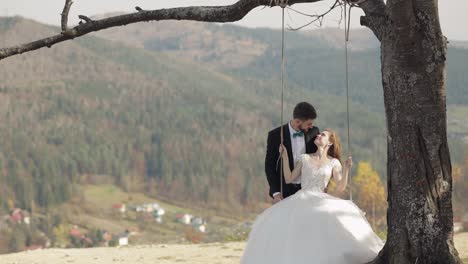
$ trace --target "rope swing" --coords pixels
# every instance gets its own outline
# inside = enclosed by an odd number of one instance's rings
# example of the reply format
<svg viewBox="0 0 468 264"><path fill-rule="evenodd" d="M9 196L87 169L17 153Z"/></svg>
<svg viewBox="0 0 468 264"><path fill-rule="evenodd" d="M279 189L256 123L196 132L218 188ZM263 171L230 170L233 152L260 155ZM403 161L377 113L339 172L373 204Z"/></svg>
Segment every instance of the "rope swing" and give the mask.
<svg viewBox="0 0 468 264"><path fill-rule="evenodd" d="M350 141L351 143L350 130L350 122L349 99L349 64L348 47L351 15L351 11L352 7L359 7L357 6L367 0L342 0L344 6L343 10L345 23L344 24L344 36L345 58L345 63L346 95L347 129L347 157L349 157L351 152ZM352 202L353 198L351 184L352 184L351 179L351 175L349 171L349 176L348 174L349 181L348 185L349 191L349 198Z"/></svg>
<svg viewBox="0 0 468 264"><path fill-rule="evenodd" d="M281 55L281 104L280 131L281 145L284 145L284 132L282 128L284 120L284 97L285 75L285 58L284 54L285 40L284 33L285 31L284 20L285 9L287 5L288 1L289 0L275 0L275 4L280 6L282 9L282 32ZM283 166L282 155L280 155L280 189L281 197L285 197L283 195L283 181L284 175Z"/></svg>
<svg viewBox="0 0 468 264"><path fill-rule="evenodd" d="M349 88L349 63L348 48L350 24L351 12L351 8L356 6L360 3L364 2L366 0L340 0L343 2L344 22L344 34L345 68L346 105L347 135L347 158L351 152L350 144L351 140L350 133ZM284 26L285 9L288 5L288 0L275 0L271 0L270 5L271 7L274 1L276 6L280 6L282 9L281 56L281 102L280 127L282 128L284 121L284 98L285 76L285 57L284 53L285 47L285 24ZM280 193L283 198L283 182L284 174L283 169L282 154L277 161L280 162ZM351 180L348 184L349 192L349 198L352 202L353 197L352 195ZM280 129L281 145L284 145L284 133L283 129ZM351 179L350 175L347 176Z"/></svg>
<svg viewBox="0 0 468 264"><path fill-rule="evenodd" d="M346 97L346 108L347 118L346 116L347 122L347 158L350 154L350 143L351 139L350 136L350 132L349 99L349 79L348 46L349 38L350 16L352 5L349 6L349 12L347 12L347 8L348 2L345 0L343 1L344 7L344 21L345 19L344 28L345 34L344 38L345 56L345 75ZM348 182L349 194L349 198L351 201L353 200L351 184L351 175L348 171L349 184Z"/></svg>

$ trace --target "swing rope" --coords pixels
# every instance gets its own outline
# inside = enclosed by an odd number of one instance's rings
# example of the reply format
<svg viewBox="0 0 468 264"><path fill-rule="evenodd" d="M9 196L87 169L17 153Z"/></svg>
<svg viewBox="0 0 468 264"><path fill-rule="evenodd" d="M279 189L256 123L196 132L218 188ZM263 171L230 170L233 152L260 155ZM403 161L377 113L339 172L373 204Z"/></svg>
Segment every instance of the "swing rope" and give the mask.
<svg viewBox="0 0 468 264"><path fill-rule="evenodd" d="M280 129L281 145L284 145L284 132L283 128L284 116L283 111L284 113L284 97L285 75L285 58L284 54L285 40L284 34L285 30L284 21L285 9L288 0L275 0L276 4L282 8L282 29L281 64L281 108ZM280 154L280 189L281 197L283 197L283 181L284 175L283 166L282 151Z"/></svg>
<svg viewBox="0 0 468 264"><path fill-rule="evenodd" d="M350 141L351 143L350 130L350 122L349 99L349 64L348 47L350 27L351 17L351 13L352 7L358 7L358 5L368 0L342 0L344 7L344 18L345 22L344 31L345 60L345 67L346 89L346 101L347 123L347 157L349 157L351 152ZM351 174L348 175L349 179L348 187L349 189L349 197L352 202L353 199L351 181ZM346 7L349 6L349 8Z"/></svg>
<svg viewBox="0 0 468 264"><path fill-rule="evenodd" d="M352 5L350 5L348 14L347 9L347 4L348 4L346 0L344 0L344 21L345 19L344 27L344 31L345 37L344 35L345 57L345 73L346 95L346 102L347 124L347 158L350 154L350 142L351 140L350 136L350 132L349 99L349 67L348 50L349 34L350 20L350 16ZM348 185L349 189L349 198L351 201L353 200L351 184L350 180ZM347 176L351 179L350 175Z"/></svg>
<svg viewBox="0 0 468 264"><path fill-rule="evenodd" d="M350 133L349 88L349 63L348 48L351 12L351 8L362 2L366 0L360 0L348 3L349 0L343 0L344 8L344 18L345 22L344 31L345 60L345 76L346 92L347 134L347 156L349 156L351 151L350 144L351 140ZM282 9L282 31L281 54L281 107L280 128L281 146L284 142L284 132L282 127L284 120L284 98L285 76L285 58L284 54L285 40L284 34L285 30L284 21L284 15L285 9L288 4L288 0L275 0L271 0L270 7L274 1L276 6L280 6ZM280 161L280 193L283 198L283 181L284 175L283 168L282 155L280 154L278 161ZM353 198L352 195L351 180L348 185L349 189L349 195L351 202ZM349 4L349 10L347 7Z"/></svg>

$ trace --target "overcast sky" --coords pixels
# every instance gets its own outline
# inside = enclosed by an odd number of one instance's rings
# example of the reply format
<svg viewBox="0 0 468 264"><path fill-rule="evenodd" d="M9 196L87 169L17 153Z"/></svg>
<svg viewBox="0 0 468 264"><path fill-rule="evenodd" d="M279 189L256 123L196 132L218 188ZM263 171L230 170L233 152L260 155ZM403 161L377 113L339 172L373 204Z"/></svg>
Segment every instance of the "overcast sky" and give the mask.
<svg viewBox="0 0 468 264"><path fill-rule="evenodd" d="M89 16L110 12L122 11L129 12L135 12L134 7L138 5L144 9L153 9L194 5L213 5L232 4L238 0L74 0L70 14L70 24L77 24L77 16L81 14ZM0 16L8 16L19 15L49 24L60 25L60 16L65 0L0 0ZM440 19L443 32L450 40L464 40L468 41L468 0L440 0L439 5ZM252 11L243 19L235 24L251 27L272 27L276 28L281 26L281 17L280 8L258 8ZM307 13L318 13L325 10L333 4L334 0L326 0L318 3L294 5L293 8L299 11ZM307 18L289 11L286 17L286 23L292 26L300 26L307 22ZM324 20L324 26L329 27L339 27L338 23L340 16L339 9ZM355 8L352 14L353 19L352 23L352 27L359 27L359 16L361 12ZM309 26L308 29L313 29L319 26Z"/></svg>

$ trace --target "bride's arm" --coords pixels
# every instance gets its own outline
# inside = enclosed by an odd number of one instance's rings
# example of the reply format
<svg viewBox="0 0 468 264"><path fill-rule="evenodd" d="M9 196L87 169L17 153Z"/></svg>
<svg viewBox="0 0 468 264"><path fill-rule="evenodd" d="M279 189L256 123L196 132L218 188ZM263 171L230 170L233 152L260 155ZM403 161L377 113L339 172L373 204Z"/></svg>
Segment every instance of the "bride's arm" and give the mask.
<svg viewBox="0 0 468 264"><path fill-rule="evenodd" d="M338 193L339 193L343 192L346 188L348 181L349 171L352 166L352 160L351 155L345 162L345 166L343 166L343 169L341 165L338 161L337 163L338 164L334 166L332 171L332 175L334 179L337 183L337 187L336 189Z"/></svg>
<svg viewBox="0 0 468 264"><path fill-rule="evenodd" d="M282 161L283 159L283 169L285 181L287 184L291 183L301 175L302 162L300 160L296 162L295 166L292 172L291 171L289 165L289 158L287 152L285 148L283 148Z"/></svg>

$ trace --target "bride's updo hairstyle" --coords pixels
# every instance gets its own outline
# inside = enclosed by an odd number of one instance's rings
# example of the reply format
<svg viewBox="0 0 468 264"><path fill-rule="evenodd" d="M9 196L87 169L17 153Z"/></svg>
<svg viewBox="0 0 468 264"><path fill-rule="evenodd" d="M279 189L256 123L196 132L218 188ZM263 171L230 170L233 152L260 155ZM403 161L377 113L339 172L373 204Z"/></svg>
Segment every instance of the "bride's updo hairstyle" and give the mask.
<svg viewBox="0 0 468 264"><path fill-rule="evenodd" d="M329 132L329 142L333 144L329 147L327 154L328 155L339 160L341 163L341 145L340 140L336 132L330 129L325 129L325 131Z"/></svg>

